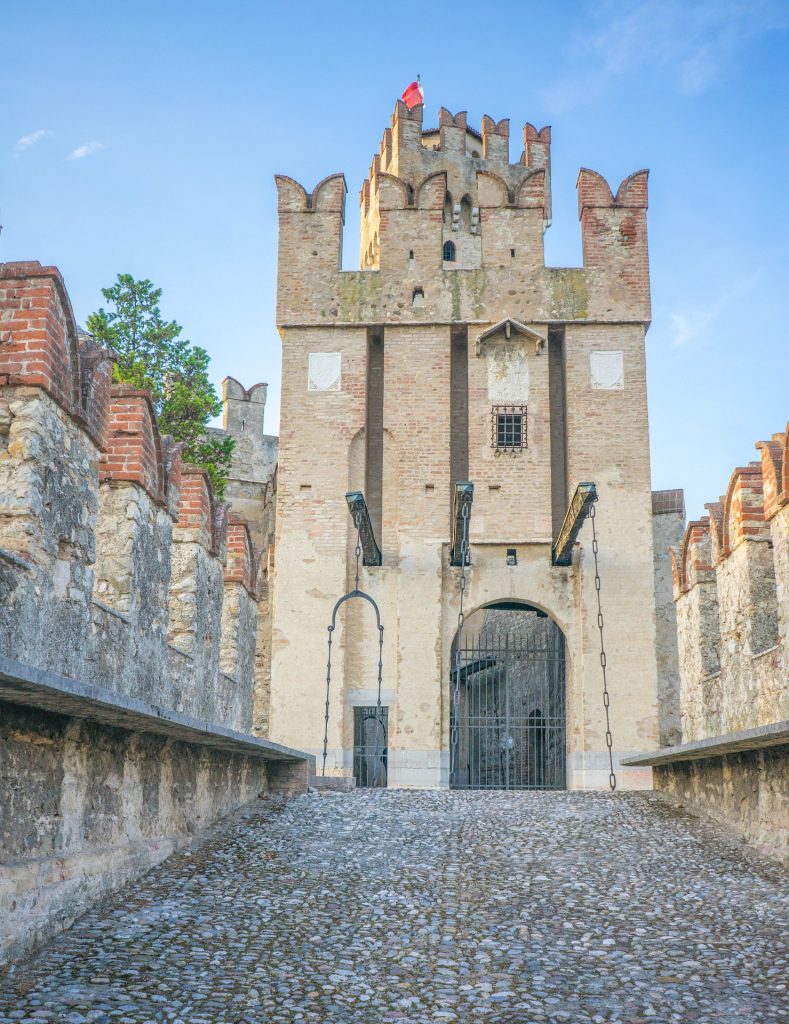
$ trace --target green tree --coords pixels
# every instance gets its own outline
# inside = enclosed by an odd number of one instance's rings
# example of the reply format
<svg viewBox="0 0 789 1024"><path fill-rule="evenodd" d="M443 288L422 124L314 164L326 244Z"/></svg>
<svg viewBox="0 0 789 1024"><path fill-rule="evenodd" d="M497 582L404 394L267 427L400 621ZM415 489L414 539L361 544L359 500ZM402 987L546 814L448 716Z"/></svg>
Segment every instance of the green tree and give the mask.
<svg viewBox="0 0 789 1024"><path fill-rule="evenodd" d="M114 381L150 391L162 431L185 443L184 460L206 469L209 475L216 495L221 498L229 475L234 442L232 438L220 438L207 433L207 422L221 411L221 403L208 376L209 354L182 337L182 327L176 322L163 320L159 306L162 292L148 280L137 281L130 274L119 274L115 283L101 291L110 308L101 308L87 318L86 327L98 341L114 350L118 357L113 370Z"/></svg>

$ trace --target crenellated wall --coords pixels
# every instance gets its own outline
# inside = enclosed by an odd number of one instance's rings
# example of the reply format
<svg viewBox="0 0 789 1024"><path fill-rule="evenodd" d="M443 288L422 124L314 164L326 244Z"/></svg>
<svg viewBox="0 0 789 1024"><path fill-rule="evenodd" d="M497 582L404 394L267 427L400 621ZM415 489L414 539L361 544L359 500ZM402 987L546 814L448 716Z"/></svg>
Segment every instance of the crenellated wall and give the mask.
<svg viewBox="0 0 789 1024"><path fill-rule="evenodd" d="M734 470L727 491L719 502L707 504L708 515L687 525L681 549L672 553L681 673L682 736L684 743L789 719L789 656L786 639L789 626L787 583L789 568L789 495L784 472L789 431L757 445L762 460Z"/></svg>
<svg viewBox="0 0 789 1024"><path fill-rule="evenodd" d="M708 515L687 524L681 545L671 550L680 675L681 741L669 739L658 752L628 759L628 765L653 768L655 787L672 801L721 822L769 856L789 864L789 554L789 429L757 444L762 460L734 470L724 497L706 505Z"/></svg>
<svg viewBox="0 0 789 1024"><path fill-rule="evenodd" d="M215 501L206 472L182 463L180 446L161 435L149 393L111 383L112 353L91 347L88 336L79 337L59 272L33 264L4 264L1 271L3 340L0 350L0 568L4 598L0 612L0 650L27 664L85 679L119 693L134 696L241 729L250 728L257 606L252 541L245 521L233 515L233 537L243 535L248 548L246 569L227 565L227 505ZM220 672L220 647L236 653L223 655Z"/></svg>
<svg viewBox="0 0 789 1024"><path fill-rule="evenodd" d="M260 560L246 521L215 500L206 472L182 463L181 446L161 435L149 393L111 383L113 354L94 346L89 335L78 333L59 271L36 263L0 264L0 784L0 963L67 925L95 899L152 866L199 829L267 788L307 786L293 765L310 765L303 755L251 737L258 611L257 567Z"/></svg>

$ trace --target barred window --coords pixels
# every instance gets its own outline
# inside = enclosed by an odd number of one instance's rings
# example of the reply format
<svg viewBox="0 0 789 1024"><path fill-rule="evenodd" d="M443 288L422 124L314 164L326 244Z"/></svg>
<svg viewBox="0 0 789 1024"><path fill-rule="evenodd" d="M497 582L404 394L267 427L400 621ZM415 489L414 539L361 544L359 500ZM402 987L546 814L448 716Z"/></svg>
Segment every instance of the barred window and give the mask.
<svg viewBox="0 0 789 1024"><path fill-rule="evenodd" d="M456 248L454 243L451 240L444 243L443 248L443 262L454 262L456 259Z"/></svg>
<svg viewBox="0 0 789 1024"><path fill-rule="evenodd" d="M491 434L492 446L496 451L517 451L527 446L527 407L523 405L493 405L492 410Z"/></svg>

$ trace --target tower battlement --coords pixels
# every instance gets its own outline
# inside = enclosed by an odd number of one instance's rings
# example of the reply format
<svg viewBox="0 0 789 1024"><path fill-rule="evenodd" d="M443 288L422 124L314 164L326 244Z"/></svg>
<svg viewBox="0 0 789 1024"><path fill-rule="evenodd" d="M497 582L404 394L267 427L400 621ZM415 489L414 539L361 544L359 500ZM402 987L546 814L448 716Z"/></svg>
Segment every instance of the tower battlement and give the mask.
<svg viewBox="0 0 789 1024"><path fill-rule="evenodd" d="M578 205L584 262L578 270L545 267L543 236L551 221L551 128L524 123L522 153L511 163L509 119L483 116L480 131L469 124L466 111L439 110L437 127L424 128L422 105L409 108L399 100L360 190L360 272L340 271L346 183L342 173L325 177L311 192L289 177L277 176L280 224L279 249L278 323L454 321L486 321L488 307L499 307L504 296L529 294L529 309L512 310L523 320L581 319L646 322L650 319L649 279L646 226L647 171L639 171L622 181L615 195L600 174L583 168L578 177Z"/></svg>

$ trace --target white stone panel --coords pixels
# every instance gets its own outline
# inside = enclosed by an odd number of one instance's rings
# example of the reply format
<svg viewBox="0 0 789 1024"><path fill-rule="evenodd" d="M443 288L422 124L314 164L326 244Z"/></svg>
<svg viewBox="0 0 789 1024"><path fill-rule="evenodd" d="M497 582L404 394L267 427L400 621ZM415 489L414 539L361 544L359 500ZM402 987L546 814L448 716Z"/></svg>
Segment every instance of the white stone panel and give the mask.
<svg viewBox="0 0 789 1024"><path fill-rule="evenodd" d="M308 362L308 391L315 392L323 392L328 391L337 392L341 390L341 353L309 353Z"/></svg>
<svg viewBox="0 0 789 1024"><path fill-rule="evenodd" d="M506 345L488 345L486 355L488 374L488 394L490 402L494 404L527 404L529 394L529 370L524 345L510 343Z"/></svg>
<svg viewBox="0 0 789 1024"><path fill-rule="evenodd" d="M622 390L624 386L623 351L592 351L590 355L591 383L593 389L608 390Z"/></svg>

